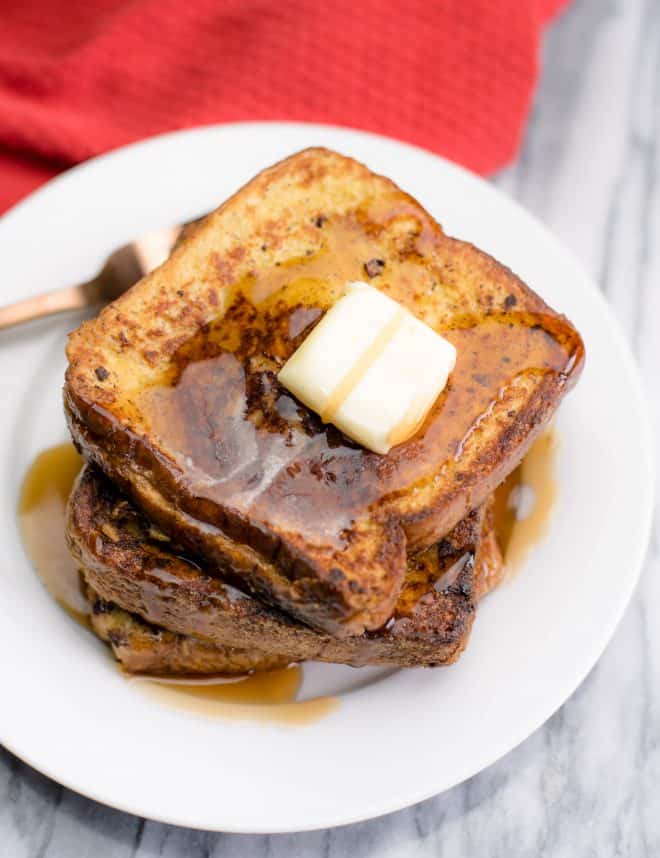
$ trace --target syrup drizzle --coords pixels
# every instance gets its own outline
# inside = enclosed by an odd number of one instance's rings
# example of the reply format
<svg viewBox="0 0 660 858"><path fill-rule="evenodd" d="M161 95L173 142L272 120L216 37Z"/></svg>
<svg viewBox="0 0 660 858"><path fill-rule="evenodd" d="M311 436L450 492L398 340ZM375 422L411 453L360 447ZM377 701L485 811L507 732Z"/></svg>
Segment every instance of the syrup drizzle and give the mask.
<svg viewBox="0 0 660 858"><path fill-rule="evenodd" d="M394 516L410 486L422 486L429 475L429 463L461 464L478 442L481 421L495 409L503 410L510 399L517 409L517 392L524 398L525 381L533 376L557 380L558 387L583 353L580 338L552 314L521 309L513 293L492 304L466 301L460 271L439 265L429 223L397 195L385 206L374 206L359 215L326 219L304 254L266 268L258 267L223 284L218 317L184 342L153 375L151 386L135 392L136 419L176 465L162 476L166 484L175 478L187 513L202 521L216 503L228 511L223 529L230 536L240 532L246 515L267 533L294 532L308 543L342 551L346 548L345 534L369 505L387 498ZM365 262L375 257L388 260L377 281L379 288L451 342L457 349L457 362L448 383L421 426L414 425L415 435L392 449L386 459L358 447L306 409L276 383L277 374L318 319L341 295L347 283L363 277ZM356 379L351 377L323 411L326 420ZM410 238L400 248L396 237L404 221Z"/></svg>

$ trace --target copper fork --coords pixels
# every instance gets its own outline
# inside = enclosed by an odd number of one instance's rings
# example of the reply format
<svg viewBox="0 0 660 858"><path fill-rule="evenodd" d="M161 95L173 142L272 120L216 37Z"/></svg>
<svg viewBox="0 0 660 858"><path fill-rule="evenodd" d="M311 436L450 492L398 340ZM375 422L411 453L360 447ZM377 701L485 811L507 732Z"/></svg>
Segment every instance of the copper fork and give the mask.
<svg viewBox="0 0 660 858"><path fill-rule="evenodd" d="M114 251L108 258L97 276L85 283L56 290L0 308L0 331L34 319L102 304L113 300L133 285L147 273L162 263L168 256L184 229L192 225L179 225L144 234L138 239Z"/></svg>

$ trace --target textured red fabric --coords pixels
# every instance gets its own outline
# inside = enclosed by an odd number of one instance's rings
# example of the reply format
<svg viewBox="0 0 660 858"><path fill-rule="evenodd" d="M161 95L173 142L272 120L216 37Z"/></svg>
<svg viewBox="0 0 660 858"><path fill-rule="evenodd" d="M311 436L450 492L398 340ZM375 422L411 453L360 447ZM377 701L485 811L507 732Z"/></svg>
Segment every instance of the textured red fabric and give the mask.
<svg viewBox="0 0 660 858"><path fill-rule="evenodd" d="M514 157L537 76L539 39L543 26L567 0L410 0L406 3L387 0L335 0L330 4L301 0L3 0L0 30L0 212L59 169L133 140L167 130L207 123L251 119L289 119L325 122L372 130L424 146L484 174L494 170Z"/></svg>

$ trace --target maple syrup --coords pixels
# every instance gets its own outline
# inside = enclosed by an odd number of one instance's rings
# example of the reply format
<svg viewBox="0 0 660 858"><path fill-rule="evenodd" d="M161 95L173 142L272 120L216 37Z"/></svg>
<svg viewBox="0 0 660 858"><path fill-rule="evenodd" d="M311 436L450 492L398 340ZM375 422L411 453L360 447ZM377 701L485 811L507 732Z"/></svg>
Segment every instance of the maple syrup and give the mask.
<svg viewBox="0 0 660 858"><path fill-rule="evenodd" d="M288 725L304 725L316 722L336 709L339 702L335 697L322 697L301 701L296 700L302 681L302 667L295 665L287 668L257 673L238 679L215 678L191 679L136 677L132 680L154 699L163 704L188 712L209 717L223 717L232 719L264 721Z"/></svg>
<svg viewBox="0 0 660 858"><path fill-rule="evenodd" d="M558 488L555 476L555 459L557 441L553 431L549 429L534 442L522 462L495 491L494 514L495 530L507 569L510 573L519 570L533 546L541 540L547 531Z"/></svg>
<svg viewBox="0 0 660 858"><path fill-rule="evenodd" d="M88 625L89 604L80 590L78 569L68 550L65 538L65 513L67 501L76 477L82 466L82 459L70 441L45 450L38 454L28 470L23 483L19 501L18 514L21 536L30 561L48 591L62 608L77 621L84 625Z"/></svg>

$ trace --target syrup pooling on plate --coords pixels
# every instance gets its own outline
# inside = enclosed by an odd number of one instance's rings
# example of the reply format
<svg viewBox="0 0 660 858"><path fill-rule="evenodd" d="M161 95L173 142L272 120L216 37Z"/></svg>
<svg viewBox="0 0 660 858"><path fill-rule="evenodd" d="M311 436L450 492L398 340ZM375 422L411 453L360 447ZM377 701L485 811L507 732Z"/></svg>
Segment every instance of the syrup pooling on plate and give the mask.
<svg viewBox="0 0 660 858"><path fill-rule="evenodd" d="M532 547L540 542L546 534L558 492L558 486L555 475L556 453L558 442L553 430L548 430L535 441L521 463L495 492L494 514L496 532L507 568L510 573L518 571L522 566Z"/></svg>
<svg viewBox="0 0 660 858"><path fill-rule="evenodd" d="M48 591L66 612L80 623L87 625L89 606L80 589L78 569L68 550L65 537L65 511L68 498L75 479L83 464L82 459L71 443L67 442L42 451L31 464L25 476L21 491L18 512L21 535L28 557Z"/></svg>
<svg viewBox="0 0 660 858"><path fill-rule="evenodd" d="M577 342L563 340L554 317L517 311L515 295L504 307L479 306L479 314L463 313L455 285L448 287L424 260L430 239L426 221L402 203L396 208L322 223L306 253L269 270L267 274L249 277L222 290L217 321L178 348L160 382L138 396L137 404L150 431L158 437L201 507L207 499L276 529L295 530L304 538L344 546L342 533L371 503L423 482L428 476L429 462L457 462L479 421L526 373L559 375L568 372L580 348ZM375 252L385 264L369 282L383 289L456 346L459 358L448 384L417 434L384 457L369 453L300 404L277 383L276 374L349 281L363 278ZM380 232L392 218L406 225L399 247L378 244ZM389 277L387 260L396 252L396 277Z"/></svg>
<svg viewBox="0 0 660 858"><path fill-rule="evenodd" d="M228 718L234 720L264 721L292 726L300 726L314 723L334 711L340 703L336 697L321 697L301 701L295 700L302 684L302 667L292 666L284 669L258 673L236 680L224 680L216 678L196 680L136 678L135 684L156 701L184 712L215 718Z"/></svg>
<svg viewBox="0 0 660 858"><path fill-rule="evenodd" d="M517 522L514 500L522 482L522 463L512 471L494 493L494 502L493 507L495 528L503 557L506 558L507 551Z"/></svg>

